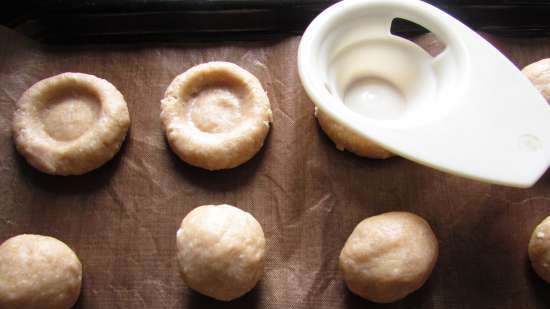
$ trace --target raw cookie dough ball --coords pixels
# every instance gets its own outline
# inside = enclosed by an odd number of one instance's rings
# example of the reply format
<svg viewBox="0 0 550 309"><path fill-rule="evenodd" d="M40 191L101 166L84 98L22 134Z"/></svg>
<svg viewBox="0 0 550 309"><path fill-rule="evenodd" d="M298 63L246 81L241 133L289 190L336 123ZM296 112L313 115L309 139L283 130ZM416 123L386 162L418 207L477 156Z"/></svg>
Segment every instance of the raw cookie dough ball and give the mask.
<svg viewBox="0 0 550 309"><path fill-rule="evenodd" d="M82 273L82 267L78 258L72 250L62 242L54 238L45 236L24 234L7 239L0 247L0 309L67 309L72 307L76 302L80 293Z"/></svg>
<svg viewBox="0 0 550 309"><path fill-rule="evenodd" d="M340 255L339 264L348 288L354 293L368 300L379 303L390 303L401 299L420 288L428 278L436 262L438 254L438 242L428 223L417 215L405 212L390 212L368 218L359 223L348 239Z"/></svg>
<svg viewBox="0 0 550 309"><path fill-rule="evenodd" d="M393 154L368 139L363 137L341 124L336 120L316 107L315 110L315 116L316 116L320 126L327 135L335 144L337 149L342 151L347 150L359 156L375 159L386 159L394 156Z"/></svg>
<svg viewBox="0 0 550 309"><path fill-rule="evenodd" d="M550 284L550 215L538 225L534 230L531 237L528 247L528 252L532 267L539 276L544 280Z"/></svg>
<svg viewBox="0 0 550 309"><path fill-rule="evenodd" d="M538 89L548 102L550 102L550 57L531 64L525 67L522 71L531 81L535 86Z"/></svg>
<svg viewBox="0 0 550 309"><path fill-rule="evenodd" d="M211 170L215 170L232 168L244 163L253 157L261 148L268 133L272 115L268 98L258 79L249 72L234 64L226 62L210 62L195 66L175 78L169 86L161 103L161 119L170 148L184 161L192 165Z"/></svg>
<svg viewBox="0 0 550 309"><path fill-rule="evenodd" d="M188 286L200 293L222 301L230 301L243 295L252 289L263 275L265 251L265 240L262 228L252 215L235 207L226 204L217 206L211 205L197 207L184 218L177 233L177 258L180 271L183 279Z"/></svg>
<svg viewBox="0 0 550 309"><path fill-rule="evenodd" d="M109 82L96 76L80 73L64 73L39 81L25 91L17 103L13 124L14 140L18 151L26 158L27 162L42 172L58 175L76 175L83 174L99 167L112 158L118 151L126 135L130 122L127 106L122 94Z"/></svg>

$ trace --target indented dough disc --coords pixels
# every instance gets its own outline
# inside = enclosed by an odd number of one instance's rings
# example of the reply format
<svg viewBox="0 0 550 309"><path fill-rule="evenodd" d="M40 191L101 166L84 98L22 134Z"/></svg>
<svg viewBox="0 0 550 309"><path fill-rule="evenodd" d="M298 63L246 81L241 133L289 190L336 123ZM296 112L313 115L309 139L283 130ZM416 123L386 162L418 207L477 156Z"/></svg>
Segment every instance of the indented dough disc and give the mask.
<svg viewBox="0 0 550 309"><path fill-rule="evenodd" d="M268 98L258 79L249 72L234 64L226 62L210 62L195 66L175 78L169 86L161 103L161 119L170 148L184 161L192 165L211 170L215 170L232 168L242 164L252 158L261 148L268 133L272 115Z"/></svg>
<svg viewBox="0 0 550 309"><path fill-rule="evenodd" d="M531 237L528 247L528 252L532 267L539 276L548 283L550 283L550 215L538 225L534 230Z"/></svg>
<svg viewBox="0 0 550 309"><path fill-rule="evenodd" d="M263 231L260 225L252 215L235 207L226 204L216 206L212 205L200 206L191 211L183 220L177 234L177 258L180 272L185 283L191 288L198 292L219 300L228 301L242 296L253 288L263 275L265 259L265 240Z"/></svg>
<svg viewBox="0 0 550 309"><path fill-rule="evenodd" d="M401 299L420 288L428 278L436 262L438 254L438 242L428 223L417 215L405 212L391 212L367 218L358 224L346 242L339 258L339 265L348 288L354 293L368 300L379 303L390 303Z"/></svg>
<svg viewBox="0 0 550 309"><path fill-rule="evenodd" d="M82 266L78 258L72 250L62 242L54 238L45 236L24 234L10 238L0 245L0 309L69 309L75 304L80 293L82 276Z"/></svg>
<svg viewBox="0 0 550 309"><path fill-rule="evenodd" d="M394 156L393 154L370 140L367 138L361 136L345 126L341 124L336 120L316 107L315 110L315 115L321 128L326 134L335 144L337 149L342 151L347 150L359 156L375 159L386 159Z"/></svg>
<svg viewBox="0 0 550 309"><path fill-rule="evenodd" d="M124 139L130 123L127 105L122 95L112 84L105 80L92 75L80 73L64 73L39 81L25 91L17 103L13 121L14 140L18 150L32 166L48 174L63 175L79 175L97 168L105 163L115 155Z"/></svg>
<svg viewBox="0 0 550 309"><path fill-rule="evenodd" d="M522 71L530 80L533 84L541 93L546 100L550 103L550 57L531 64L525 67Z"/></svg>

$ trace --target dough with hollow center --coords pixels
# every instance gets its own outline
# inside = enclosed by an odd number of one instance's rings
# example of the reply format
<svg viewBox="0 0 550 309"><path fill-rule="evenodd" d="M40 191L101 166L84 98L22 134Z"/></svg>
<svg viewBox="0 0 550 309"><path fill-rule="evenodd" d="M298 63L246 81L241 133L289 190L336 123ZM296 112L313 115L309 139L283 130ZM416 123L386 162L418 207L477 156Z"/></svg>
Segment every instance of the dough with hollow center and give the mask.
<svg viewBox="0 0 550 309"><path fill-rule="evenodd" d="M80 73L64 73L39 81L25 91L17 103L13 121L13 129L14 139L17 149L32 166L45 173L59 175L76 175L83 174L99 167L112 158L118 151L126 135L130 122L127 106L122 94L111 84L107 81L92 75Z"/></svg>
<svg viewBox="0 0 550 309"><path fill-rule="evenodd" d="M541 93L546 100L550 103L550 57L536 62L529 65L525 67L522 71L530 80L533 84Z"/></svg>
<svg viewBox="0 0 550 309"><path fill-rule="evenodd" d="M321 128L325 133L335 144L337 149L342 151L347 150L359 156L374 159L386 159L394 156L393 154L370 140L356 133L344 125L343 125L326 113L316 107L315 110L315 115Z"/></svg>
<svg viewBox="0 0 550 309"><path fill-rule="evenodd" d="M528 252L532 267L539 276L548 283L550 283L550 215L540 223L534 230L531 237L528 247Z"/></svg>
<svg viewBox="0 0 550 309"><path fill-rule="evenodd" d="M348 288L354 293L368 300L379 303L390 303L401 299L420 288L428 278L436 262L438 254L438 242L428 223L417 215L405 212L391 212L367 218L358 224L348 239L340 254L339 265Z"/></svg>
<svg viewBox="0 0 550 309"><path fill-rule="evenodd" d="M161 119L170 148L184 161L192 165L211 170L216 170L232 168L244 163L253 157L261 148L268 133L272 116L269 100L265 92L257 78L247 71L232 63L224 62L210 62L195 66L175 78L169 86L161 103Z"/></svg>
<svg viewBox="0 0 550 309"><path fill-rule="evenodd" d="M177 258L180 272L185 283L191 288L200 293L219 300L228 301L240 297L252 289L263 275L265 252L265 240L262 228L252 215L235 207L226 204L216 206L212 205L200 206L191 211L183 220L177 234Z"/></svg>
<svg viewBox="0 0 550 309"><path fill-rule="evenodd" d="M82 267L78 258L72 250L62 242L54 238L45 236L24 234L10 238L0 245L0 309L70 309L76 302L81 290Z"/></svg>

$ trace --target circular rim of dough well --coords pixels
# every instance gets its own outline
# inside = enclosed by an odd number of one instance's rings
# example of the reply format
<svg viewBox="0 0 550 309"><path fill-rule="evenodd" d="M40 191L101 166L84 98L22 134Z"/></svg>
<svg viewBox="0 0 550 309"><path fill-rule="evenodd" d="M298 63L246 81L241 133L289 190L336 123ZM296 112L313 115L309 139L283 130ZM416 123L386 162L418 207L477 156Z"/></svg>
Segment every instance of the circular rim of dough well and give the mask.
<svg viewBox="0 0 550 309"><path fill-rule="evenodd" d="M550 284L550 216L548 216L535 227L531 235L528 246L528 254L531 265L533 269L541 279ZM546 233L541 230L546 229Z"/></svg>
<svg viewBox="0 0 550 309"><path fill-rule="evenodd" d="M395 156L395 155L372 141L354 132L320 109L315 106L315 115L322 130L335 145L338 150L342 151L346 150L359 156L374 159L387 159Z"/></svg>
<svg viewBox="0 0 550 309"><path fill-rule="evenodd" d="M108 81L90 74L67 72L44 79L36 83L26 90L18 101L14 115L13 126L14 141L17 149L30 165L43 172L55 175L78 175L86 173L99 167L108 161L118 152L130 125L130 118L126 102L122 94ZM66 94L73 94L93 97L97 105L96 118L90 126L78 136L69 140L60 140L53 137L46 131L41 115L50 105L55 104L50 102Z"/></svg>
<svg viewBox="0 0 550 309"><path fill-rule="evenodd" d="M539 91L546 100L546 101L550 103L550 58L546 58L530 64L523 68L522 72L531 82Z"/></svg>
<svg viewBox="0 0 550 309"><path fill-rule="evenodd" d="M251 159L262 147L269 131L272 120L272 115L269 99L259 80L252 74L239 66L229 62L214 61L196 65L176 77L168 87L161 102L161 120L169 145L179 158L189 164L209 170L229 169L240 165ZM234 94L238 103L239 121L230 130L219 132L207 132L197 126L191 116L195 107L192 103L196 95L206 89L217 88L229 89L229 93Z"/></svg>
<svg viewBox="0 0 550 309"><path fill-rule="evenodd" d="M262 226L252 214L237 207L225 204L217 205L202 205L191 210L182 220L176 234L176 256L178 268L182 279L188 287L199 293L221 301L230 301L239 298L253 290L264 275L265 262L267 249L265 236ZM189 232L184 229L194 228ZM244 230L237 230L240 228L247 228ZM223 261L218 258L224 257ZM219 217L221 211L223 216Z"/></svg>
<svg viewBox="0 0 550 309"><path fill-rule="evenodd" d="M367 300L378 303L391 303L401 300L422 287L430 277L437 262L439 253L439 246L437 238L430 225L425 219L413 213L404 211L392 211L368 217L357 224L346 241L339 256L339 268L342 273L346 285L351 292Z"/></svg>
<svg viewBox="0 0 550 309"><path fill-rule="evenodd" d="M4 274L0 278L0 308L42 308L69 309L77 302L81 292L82 282L82 265L76 253L63 242L53 237L34 234L21 234L12 237L0 244L0 268Z"/></svg>

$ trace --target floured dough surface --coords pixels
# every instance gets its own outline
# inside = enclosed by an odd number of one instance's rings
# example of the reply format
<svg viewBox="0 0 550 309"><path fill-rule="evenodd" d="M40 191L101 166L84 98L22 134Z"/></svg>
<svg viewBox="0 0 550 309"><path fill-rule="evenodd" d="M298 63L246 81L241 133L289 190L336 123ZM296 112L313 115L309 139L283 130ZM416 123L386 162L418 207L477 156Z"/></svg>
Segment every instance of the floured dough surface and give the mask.
<svg viewBox="0 0 550 309"><path fill-rule="evenodd" d="M175 78L169 86L161 103L161 119L170 148L184 161L192 165L211 170L215 170L232 168L242 164L252 158L261 148L268 133L272 116L269 100L258 79L249 72L234 64L226 62L210 62L195 66Z"/></svg>
<svg viewBox="0 0 550 309"><path fill-rule="evenodd" d="M438 254L438 242L428 223L417 215L405 212L391 212L367 218L358 224L348 239L340 255L339 264L348 288L354 293L368 300L379 303L390 303L401 299L420 288L428 278L436 262Z"/></svg>
<svg viewBox="0 0 550 309"><path fill-rule="evenodd" d="M177 258L180 272L185 283L191 288L200 293L219 300L228 301L240 297L252 289L263 275L266 246L263 230L260 225L252 215L235 207L226 204L216 206L212 205L200 206L191 211L183 220L177 234Z"/></svg>
<svg viewBox="0 0 550 309"><path fill-rule="evenodd" d="M550 283L550 215L540 223L534 230L531 237L528 247L528 252L532 267L539 276L548 283Z"/></svg>
<svg viewBox="0 0 550 309"><path fill-rule="evenodd" d="M522 71L531 81L534 85L541 93L546 100L550 103L550 57L531 64L525 67Z"/></svg>
<svg viewBox="0 0 550 309"><path fill-rule="evenodd" d="M82 267L78 258L72 250L62 242L54 238L45 236L24 234L7 239L0 247L0 309L70 309L76 302L81 290Z"/></svg>
<svg viewBox="0 0 550 309"><path fill-rule="evenodd" d="M18 150L32 166L46 173L58 175L79 175L97 168L112 158L118 151L124 139L130 123L127 105L121 93L109 82L92 75L80 73L63 73L38 82L25 91L17 103L13 124L14 141Z"/></svg>
<svg viewBox="0 0 550 309"><path fill-rule="evenodd" d="M359 156L375 159L386 159L392 157L393 154L370 140L361 136L345 126L326 113L316 107L315 110L315 115L321 128L335 144L337 149L342 151L347 150Z"/></svg>

